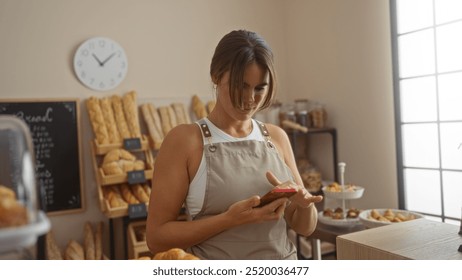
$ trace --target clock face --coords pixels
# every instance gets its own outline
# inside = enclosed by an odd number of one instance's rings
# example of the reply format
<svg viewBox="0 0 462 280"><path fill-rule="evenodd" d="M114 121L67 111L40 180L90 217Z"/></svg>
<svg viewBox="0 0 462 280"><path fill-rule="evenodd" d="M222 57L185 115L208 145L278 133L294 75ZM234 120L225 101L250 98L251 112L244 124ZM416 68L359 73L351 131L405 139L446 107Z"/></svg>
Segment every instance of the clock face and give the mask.
<svg viewBox="0 0 462 280"><path fill-rule="evenodd" d="M94 37L82 43L77 50L74 57L74 70L77 77L83 84L91 89L101 91L111 90L119 85L125 77L128 69L128 64L126 55L124 49L116 42L110 39L101 37Z"/></svg>

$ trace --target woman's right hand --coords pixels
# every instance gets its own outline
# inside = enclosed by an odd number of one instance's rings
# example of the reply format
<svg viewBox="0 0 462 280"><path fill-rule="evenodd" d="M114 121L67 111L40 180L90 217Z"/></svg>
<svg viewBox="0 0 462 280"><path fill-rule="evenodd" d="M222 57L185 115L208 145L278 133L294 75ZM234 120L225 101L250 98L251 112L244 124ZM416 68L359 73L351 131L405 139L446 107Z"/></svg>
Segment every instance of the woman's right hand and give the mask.
<svg viewBox="0 0 462 280"><path fill-rule="evenodd" d="M258 223L277 220L284 216L284 212L288 198L281 198L274 201L262 207L257 207L260 203L260 196L253 196L249 198L235 203L231 205L225 213L226 216L230 219L231 223L236 226L238 225L252 223Z"/></svg>

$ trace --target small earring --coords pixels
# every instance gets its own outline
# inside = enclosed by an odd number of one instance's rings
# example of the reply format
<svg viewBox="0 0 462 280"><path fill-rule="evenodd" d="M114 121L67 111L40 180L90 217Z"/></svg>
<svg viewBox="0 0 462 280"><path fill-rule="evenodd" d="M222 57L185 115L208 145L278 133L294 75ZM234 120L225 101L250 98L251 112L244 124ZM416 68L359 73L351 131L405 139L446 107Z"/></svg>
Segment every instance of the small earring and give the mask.
<svg viewBox="0 0 462 280"><path fill-rule="evenodd" d="M213 89L216 90L217 88L217 84L213 84Z"/></svg>

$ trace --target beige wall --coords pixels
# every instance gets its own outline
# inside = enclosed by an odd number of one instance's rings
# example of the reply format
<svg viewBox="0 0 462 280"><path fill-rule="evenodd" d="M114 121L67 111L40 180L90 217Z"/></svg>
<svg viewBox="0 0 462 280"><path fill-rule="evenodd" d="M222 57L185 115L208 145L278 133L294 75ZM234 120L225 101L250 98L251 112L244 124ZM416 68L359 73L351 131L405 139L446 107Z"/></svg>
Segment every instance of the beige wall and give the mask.
<svg viewBox="0 0 462 280"><path fill-rule="evenodd" d="M320 101L326 105L330 124L338 129L338 138L339 160L346 163L345 181L364 186L366 190L362 199L350 202L355 206L364 209L379 207L397 207L397 184L391 54L391 42L389 14L389 1L383 0L376 1L362 0L334 0L314 1L294 0L285 1L286 5L287 71L287 81L288 95L293 99L303 97ZM311 150L317 163L327 174L332 170L329 151L330 141L329 137L318 137L322 144L312 142Z"/></svg>
<svg viewBox="0 0 462 280"><path fill-rule="evenodd" d="M102 96L136 90L140 100L178 98L188 98L194 94L210 96L211 86L208 71L211 56L218 40L230 30L243 28L256 31L264 36L273 48L280 82L280 99L284 101L304 97L321 101L327 105L331 124L339 131L339 159L347 163L347 180L364 185L367 189L364 198L356 205L363 207L397 207L395 156L388 1L344 0L311 1L245 0L230 1L220 0L135 0L77 0L0 0L0 98L77 98L83 100L93 95ZM88 90L76 80L72 68L73 53L81 42L93 36L107 36L117 41L125 48L129 61L129 69L126 79L114 91L101 93ZM86 211L78 214L51 217L56 236L62 247L71 238L81 241L84 221L108 220L99 210L95 181L88 145L83 145ZM82 143L87 144L92 137L85 109L82 105L81 133ZM319 147L316 157L321 157L328 142Z"/></svg>

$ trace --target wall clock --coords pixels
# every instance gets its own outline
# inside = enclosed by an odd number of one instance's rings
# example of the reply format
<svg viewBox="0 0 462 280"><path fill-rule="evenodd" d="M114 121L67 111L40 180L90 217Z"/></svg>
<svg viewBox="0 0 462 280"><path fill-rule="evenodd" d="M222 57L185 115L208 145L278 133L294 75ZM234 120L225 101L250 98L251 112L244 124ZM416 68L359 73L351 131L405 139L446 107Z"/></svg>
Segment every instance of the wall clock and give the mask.
<svg viewBox="0 0 462 280"><path fill-rule="evenodd" d="M93 90L104 91L110 90L118 86L124 79L127 73L128 67L127 57L123 48L116 42L108 38L100 37L94 37L83 42L78 48L74 56L74 70L77 77L82 84Z"/></svg>

